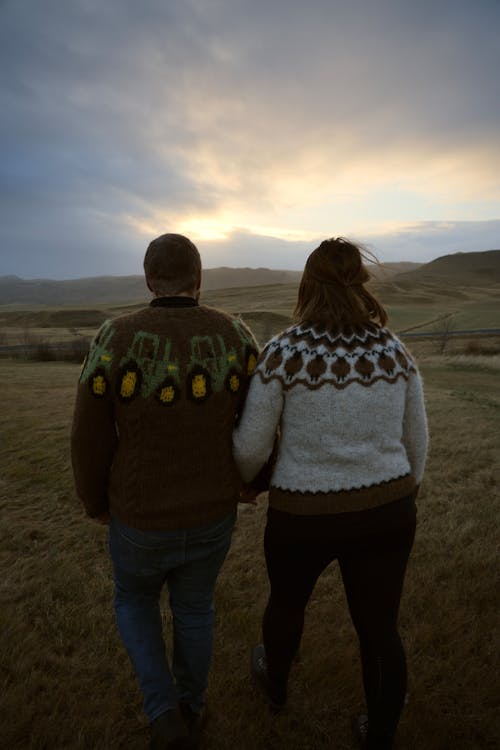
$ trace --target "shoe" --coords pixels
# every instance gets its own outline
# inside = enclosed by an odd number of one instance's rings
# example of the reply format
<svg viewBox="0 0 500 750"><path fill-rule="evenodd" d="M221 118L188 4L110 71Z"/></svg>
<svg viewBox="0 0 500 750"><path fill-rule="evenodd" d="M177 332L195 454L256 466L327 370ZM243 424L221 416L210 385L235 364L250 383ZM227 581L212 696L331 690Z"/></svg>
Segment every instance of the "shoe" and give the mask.
<svg viewBox="0 0 500 750"><path fill-rule="evenodd" d="M190 750L194 747L189 736L188 729L179 708L174 708L166 711L154 720L151 725L151 737L150 750Z"/></svg>
<svg viewBox="0 0 500 750"><path fill-rule="evenodd" d="M367 746L368 736L368 716L364 714L355 717L352 722L353 731L358 747L362 750L366 750Z"/></svg>
<svg viewBox="0 0 500 750"><path fill-rule="evenodd" d="M269 678L267 671L267 662L264 644L258 644L253 649L251 655L251 671L258 685L268 700L271 709L274 713L278 713L282 711L286 704L286 685L281 685L273 683Z"/></svg>
<svg viewBox="0 0 500 750"><path fill-rule="evenodd" d="M207 710L206 705L202 707L202 709L198 711L193 710L188 703L180 702L179 707L182 715L187 727L189 735L193 742L193 748L197 747L207 722Z"/></svg>

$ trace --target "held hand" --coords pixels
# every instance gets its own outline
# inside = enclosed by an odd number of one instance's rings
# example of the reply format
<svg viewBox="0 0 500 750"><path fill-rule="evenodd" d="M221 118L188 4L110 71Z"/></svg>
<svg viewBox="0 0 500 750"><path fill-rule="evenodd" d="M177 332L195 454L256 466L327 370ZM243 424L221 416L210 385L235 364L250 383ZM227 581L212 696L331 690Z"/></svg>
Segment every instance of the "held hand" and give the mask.
<svg viewBox="0 0 500 750"><path fill-rule="evenodd" d="M256 499L259 493L258 491L250 486L246 486L240 491L239 502L243 503L256 505L257 503Z"/></svg>

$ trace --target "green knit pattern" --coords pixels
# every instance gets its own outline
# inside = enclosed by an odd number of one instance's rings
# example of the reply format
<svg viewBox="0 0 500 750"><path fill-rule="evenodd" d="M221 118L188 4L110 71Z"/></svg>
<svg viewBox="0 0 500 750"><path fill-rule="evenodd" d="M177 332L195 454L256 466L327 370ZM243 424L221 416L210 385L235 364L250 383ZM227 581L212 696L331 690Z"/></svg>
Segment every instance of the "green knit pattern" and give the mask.
<svg viewBox="0 0 500 750"><path fill-rule="evenodd" d="M106 322L95 337L79 378L72 433L72 456L77 492L90 516L96 516L109 510L125 523L138 528L183 528L210 522L235 508L241 483L231 452L231 434L245 395L249 379L257 361L258 347L252 334L241 321L220 311L202 305L188 308L152 307Z"/></svg>

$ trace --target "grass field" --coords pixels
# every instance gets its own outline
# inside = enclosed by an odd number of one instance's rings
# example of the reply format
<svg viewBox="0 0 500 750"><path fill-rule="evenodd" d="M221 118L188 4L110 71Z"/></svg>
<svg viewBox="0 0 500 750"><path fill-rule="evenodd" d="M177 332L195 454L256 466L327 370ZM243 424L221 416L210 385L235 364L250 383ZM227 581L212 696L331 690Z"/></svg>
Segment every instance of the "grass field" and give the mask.
<svg viewBox="0 0 500 750"><path fill-rule="evenodd" d="M396 331L418 330L422 332L432 332L439 328L443 318L450 318L451 329L500 328L500 286L493 275L490 285L485 279L479 286L475 278L471 284L466 276L452 279L450 283L440 278L429 280L397 278L373 282L373 289L389 311L391 328ZM142 304L120 305L105 304L88 310L84 305L60 307L9 304L0 306L0 345L12 344L68 342L80 337L90 338L105 319L139 308ZM224 309L241 316L253 329L259 341L263 342L289 324L296 301L298 284L293 283L211 290L202 293L201 302ZM144 305L149 300L145 296Z"/></svg>
<svg viewBox="0 0 500 750"><path fill-rule="evenodd" d="M3 359L0 364L3 399L0 421L1 582L0 586L1 746L9 750L147 749L149 733L141 712L140 695L114 625L110 570L105 529L85 519L72 489L68 439L78 365L25 362ZM431 453L419 500L419 526L401 610L401 630L407 649L410 673L408 703L400 727L397 747L401 750L490 750L498 747L499 727L496 682L499 673L496 598L498 590L499 507L500 357L426 357L422 362L431 431ZM211 712L204 747L210 750L345 750L351 747L350 717L364 706L356 642L347 611L338 571L333 565L321 576L308 609L300 662L294 667L288 711L278 718L271 717L248 677L249 648L259 639L261 616L268 592L262 549L266 501L262 495L257 507L241 505L232 548L218 583L216 641L208 698Z"/></svg>

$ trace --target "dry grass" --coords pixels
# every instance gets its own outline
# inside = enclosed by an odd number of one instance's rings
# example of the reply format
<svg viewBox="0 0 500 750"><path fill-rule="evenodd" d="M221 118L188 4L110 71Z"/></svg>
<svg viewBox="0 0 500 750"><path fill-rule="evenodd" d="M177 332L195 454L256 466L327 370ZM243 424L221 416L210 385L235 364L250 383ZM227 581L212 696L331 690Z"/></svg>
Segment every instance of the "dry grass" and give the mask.
<svg viewBox="0 0 500 750"><path fill-rule="evenodd" d="M148 731L141 713L140 695L114 625L110 571L105 530L86 520L74 496L69 463L68 436L78 366L59 363L2 362L0 368L4 394L1 416L1 533L0 638L2 700L0 718L2 746L11 750L142 749L148 747ZM423 363L432 440L428 470L419 501L419 527L401 611L401 628L408 652L410 674L409 701L400 728L398 748L409 750L480 750L498 747L499 728L494 683L499 672L496 611L499 496L500 371L499 358L463 357L456 359L431 358ZM266 502L262 497L258 508L242 506L233 545L218 583L216 644L209 693L211 719L207 729L205 750L347 750L351 745L348 721L363 704L357 647L337 570L333 565L319 580L308 610L300 662L294 667L289 711L278 719L270 716L248 678L249 649L259 637L260 619L268 592L262 552Z"/></svg>
<svg viewBox="0 0 500 750"><path fill-rule="evenodd" d="M452 285L442 279L422 280L418 278L396 282L391 280L372 282L375 292L389 311L391 328L396 331L417 330L424 332L433 332L440 321L452 315L454 329L500 328L500 285L494 281L478 286L464 278L456 279ZM104 303L97 309L87 309L83 306L0 305L0 345L24 343L27 337L36 338L49 344L73 340L76 336L91 337L104 319L142 307L149 301L146 294L143 303L117 304ZM286 283L203 291L201 301L206 304L222 308L241 316L253 329L261 343L288 325L296 302L298 283Z"/></svg>

